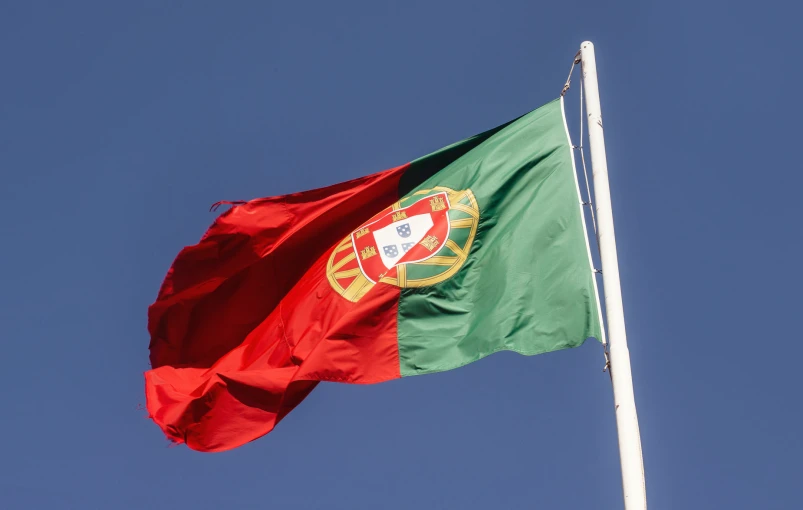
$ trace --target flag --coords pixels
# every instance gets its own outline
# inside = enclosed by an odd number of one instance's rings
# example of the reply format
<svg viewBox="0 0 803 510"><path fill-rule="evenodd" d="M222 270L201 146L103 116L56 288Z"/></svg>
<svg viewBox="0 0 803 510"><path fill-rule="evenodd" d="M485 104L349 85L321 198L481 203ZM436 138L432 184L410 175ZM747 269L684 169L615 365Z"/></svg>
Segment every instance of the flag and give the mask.
<svg viewBox="0 0 803 510"><path fill-rule="evenodd" d="M199 451L220 451L238 447L267 433L311 392L319 381L366 384L454 369L504 349L530 355L579 346L588 338L601 338L598 300L562 99L558 99L510 122L437 151L408 164L324 188L237 204L219 216L197 245L184 248L175 259L148 314L151 369L145 373L148 414L171 440Z"/></svg>

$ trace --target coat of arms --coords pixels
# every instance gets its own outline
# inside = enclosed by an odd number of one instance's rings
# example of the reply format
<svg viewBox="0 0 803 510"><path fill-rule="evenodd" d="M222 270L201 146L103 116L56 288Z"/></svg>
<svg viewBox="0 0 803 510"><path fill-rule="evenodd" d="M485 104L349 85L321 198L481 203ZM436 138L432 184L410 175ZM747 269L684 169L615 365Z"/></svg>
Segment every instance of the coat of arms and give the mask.
<svg viewBox="0 0 803 510"><path fill-rule="evenodd" d="M479 211L476 200L470 190L455 191L444 187L419 191L399 201L361 225L333 249L327 265L327 277L334 290L350 301L357 301L377 283L385 283L404 288L428 286L445 280L457 272L465 261L476 233L479 219Z"/></svg>

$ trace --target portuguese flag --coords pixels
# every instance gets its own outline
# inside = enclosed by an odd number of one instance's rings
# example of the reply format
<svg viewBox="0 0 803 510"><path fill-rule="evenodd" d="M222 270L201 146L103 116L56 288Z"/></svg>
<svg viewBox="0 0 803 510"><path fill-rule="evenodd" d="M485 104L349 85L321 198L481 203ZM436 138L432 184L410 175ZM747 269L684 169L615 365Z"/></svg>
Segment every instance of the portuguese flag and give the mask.
<svg viewBox="0 0 803 510"><path fill-rule="evenodd" d="M221 451L240 446L269 432L322 381L366 384L454 369L503 349L532 355L581 345L588 337L601 338L599 305L561 98L501 126L459 142L401 166L324 188L237 204L219 216L197 245L184 248L174 261L149 312L151 370L145 373L148 414L171 440L201 451Z"/></svg>

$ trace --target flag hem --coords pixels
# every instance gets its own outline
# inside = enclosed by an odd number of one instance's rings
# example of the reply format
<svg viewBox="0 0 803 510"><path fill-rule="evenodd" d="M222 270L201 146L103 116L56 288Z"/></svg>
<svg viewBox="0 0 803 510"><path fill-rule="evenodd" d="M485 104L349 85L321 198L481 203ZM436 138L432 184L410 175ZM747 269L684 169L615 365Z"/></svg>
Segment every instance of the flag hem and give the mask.
<svg viewBox="0 0 803 510"><path fill-rule="evenodd" d="M589 266L591 273L597 309L600 332L602 338L598 339L603 345L607 345L605 325L603 321L602 310L600 304L600 297L593 260L591 253L587 226L585 218L585 212L583 208L583 201L581 196L573 146L566 119L564 103L564 96L560 97L562 119L571 158L573 173L582 223L583 227L584 237L586 244ZM580 143L582 146L582 139Z"/></svg>

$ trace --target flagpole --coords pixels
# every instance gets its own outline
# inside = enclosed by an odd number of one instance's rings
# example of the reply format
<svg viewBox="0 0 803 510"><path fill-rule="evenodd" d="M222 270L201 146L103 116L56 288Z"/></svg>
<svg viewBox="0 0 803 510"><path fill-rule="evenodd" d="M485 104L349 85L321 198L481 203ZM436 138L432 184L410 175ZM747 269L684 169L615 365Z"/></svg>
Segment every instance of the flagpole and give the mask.
<svg viewBox="0 0 803 510"><path fill-rule="evenodd" d="M613 390L618 437L625 510L643 510L647 508L644 472L639 428L634 396L630 359L626 336L609 183L595 57L594 45L587 40L581 44L581 59L588 125L588 134L593 172L594 201L598 231L598 241L601 259L605 306L607 319L610 368Z"/></svg>

